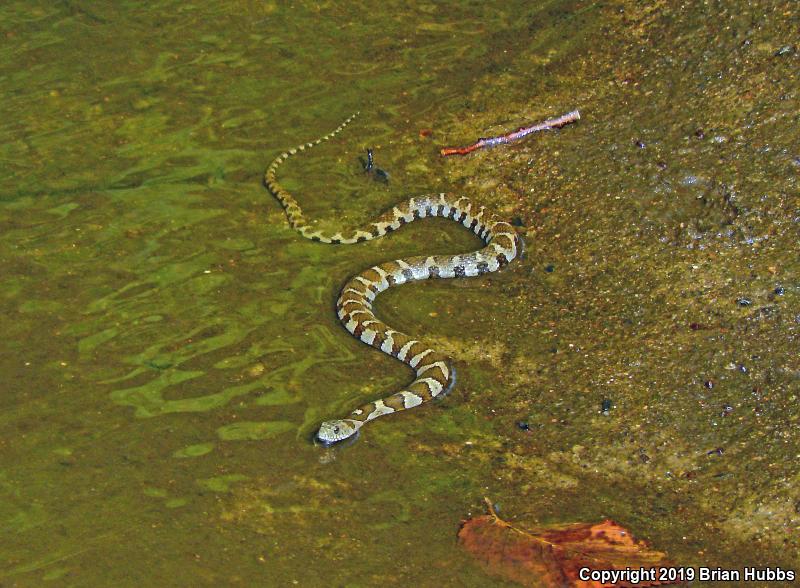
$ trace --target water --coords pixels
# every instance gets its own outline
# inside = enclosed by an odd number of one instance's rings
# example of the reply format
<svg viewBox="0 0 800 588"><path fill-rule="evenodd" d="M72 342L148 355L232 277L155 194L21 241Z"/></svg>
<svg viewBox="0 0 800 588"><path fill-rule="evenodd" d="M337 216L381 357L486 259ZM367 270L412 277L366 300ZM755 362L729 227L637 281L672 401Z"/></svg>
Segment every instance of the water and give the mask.
<svg viewBox="0 0 800 588"><path fill-rule="evenodd" d="M708 16L700 7L671 21L630 5L552 2L374 4L233 2L223 4L8 2L1 7L0 87L0 332L0 530L0 585L422 585L484 586L490 581L454 542L460 519L481 512L484 494L504 505L504 513L553 523L614 517L686 565L736 565L745 552L755 565L785 562L772 552L797 521L797 408L797 279L796 123L797 82L788 75L793 53L770 57L790 30L768 26L758 7L723 12L716 30L701 29ZM497 276L405 286L381 295L376 310L389 324L428 340L460 361L458 388L442 402L367 425L358 443L335 452L312 446L314 427L408 382L408 368L351 338L334 318L333 302L345 278L373 263L408 255L468 251L478 240L444 221L417 223L376 242L341 248L307 242L289 229L279 206L260 185L264 168L282 149L324 135L357 109L363 114L342 136L284 164L280 180L324 227L358 224L411 193L460 190L527 224L528 257ZM578 108L585 118L578 125L464 159L441 159L437 152ZM357 158L369 147L392 178L387 187L362 174ZM709 73L702 89L679 75L678 57ZM733 81L713 82L730 59L750 60ZM682 89L689 115L674 110L665 87ZM695 41L679 49L666 42L675 29ZM731 59L748 35L753 52ZM721 402L735 404L734 417L720 417ZM713 37L732 23L741 36ZM757 305L743 310L734 301L750 295ZM606 396L615 403L607 418L599 410ZM749 82L749 98L732 92ZM752 548L755 526L764 548Z"/></svg>

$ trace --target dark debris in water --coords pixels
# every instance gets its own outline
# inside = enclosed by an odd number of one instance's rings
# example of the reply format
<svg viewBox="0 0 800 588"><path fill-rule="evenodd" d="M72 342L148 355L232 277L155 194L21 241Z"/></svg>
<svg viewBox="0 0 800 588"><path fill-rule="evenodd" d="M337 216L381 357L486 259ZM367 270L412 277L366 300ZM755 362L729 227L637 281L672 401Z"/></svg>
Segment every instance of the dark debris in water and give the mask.
<svg viewBox="0 0 800 588"><path fill-rule="evenodd" d="M777 50L774 54L775 57L780 57L788 55L793 55L797 53L797 47L794 45L784 45Z"/></svg>

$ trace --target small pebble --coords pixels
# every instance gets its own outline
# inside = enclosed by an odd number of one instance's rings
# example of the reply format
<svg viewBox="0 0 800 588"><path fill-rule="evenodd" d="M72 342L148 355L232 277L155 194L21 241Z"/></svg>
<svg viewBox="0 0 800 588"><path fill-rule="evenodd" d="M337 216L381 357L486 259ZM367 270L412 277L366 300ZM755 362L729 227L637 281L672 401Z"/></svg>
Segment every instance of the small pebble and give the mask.
<svg viewBox="0 0 800 588"><path fill-rule="evenodd" d="M645 148L645 143L638 139L634 141L635 146L641 149Z"/></svg>
<svg viewBox="0 0 800 588"><path fill-rule="evenodd" d="M736 302L739 306L744 307L750 306L752 304L752 300L748 298L743 297L741 298L737 298Z"/></svg>
<svg viewBox="0 0 800 588"><path fill-rule="evenodd" d="M796 47L791 45L785 45L778 49L774 54L774 56L781 56L794 53L796 51Z"/></svg>
<svg viewBox="0 0 800 588"><path fill-rule="evenodd" d="M612 408L612 401L609 399L603 399L601 405L601 411L603 415L608 416L609 416L610 412Z"/></svg>
<svg viewBox="0 0 800 588"><path fill-rule="evenodd" d="M721 455L724 453L724 449L722 447L718 447L706 453L710 456L713 455Z"/></svg>
<svg viewBox="0 0 800 588"><path fill-rule="evenodd" d="M783 287L779 286L780 287L776 287L774 291L774 294L780 296L784 295L785 291Z"/></svg>
<svg viewBox="0 0 800 588"><path fill-rule="evenodd" d="M524 431L528 431L530 430L530 426L528 422L526 421L518 421L517 420L516 425L520 430Z"/></svg>
<svg viewBox="0 0 800 588"><path fill-rule="evenodd" d="M553 264L548 264L544 269L544 271L548 273L552 273L553 272L555 268Z"/></svg>
<svg viewBox="0 0 800 588"><path fill-rule="evenodd" d="M726 417L732 413L734 409L731 405L727 404L726 404L722 406L723 410L721 414L722 417Z"/></svg>
<svg viewBox="0 0 800 588"><path fill-rule="evenodd" d="M702 128L695 130L694 136L700 139L703 139L705 136L704 132Z"/></svg>
<svg viewBox="0 0 800 588"><path fill-rule="evenodd" d="M714 382L711 380L707 380L704 382L704 386L708 389L713 389L714 386Z"/></svg>

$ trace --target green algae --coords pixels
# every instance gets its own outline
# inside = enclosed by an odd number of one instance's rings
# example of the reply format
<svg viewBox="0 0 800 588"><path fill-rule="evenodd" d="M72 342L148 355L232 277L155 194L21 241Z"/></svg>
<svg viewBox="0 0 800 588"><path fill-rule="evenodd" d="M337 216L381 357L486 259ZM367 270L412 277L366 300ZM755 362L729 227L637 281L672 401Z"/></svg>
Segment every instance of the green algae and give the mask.
<svg viewBox="0 0 800 588"><path fill-rule="evenodd" d="M64 307L63 303L52 300L27 300L21 303L17 309L21 313L53 313L62 310Z"/></svg>
<svg viewBox="0 0 800 588"><path fill-rule="evenodd" d="M70 212L80 207L80 204L74 202L70 202L48 209L46 212L53 214L62 218L67 216Z"/></svg>
<svg viewBox="0 0 800 588"><path fill-rule="evenodd" d="M81 355L85 355L93 351L100 346L115 338L120 333L119 329L115 327L112 327L82 338L78 343L78 350Z"/></svg>
<svg viewBox="0 0 800 588"><path fill-rule="evenodd" d="M61 578L69 572L69 568L64 567L60 568L56 567L50 570L41 577L45 581L50 581L57 580Z"/></svg>
<svg viewBox="0 0 800 588"><path fill-rule="evenodd" d="M180 458L190 458L203 456L213 451L215 447L215 443L201 443L187 446L172 453L173 457Z"/></svg>
<svg viewBox="0 0 800 588"><path fill-rule="evenodd" d="M143 495L154 498L165 498L168 494L166 490L159 488L149 487L143 489Z"/></svg>
<svg viewBox="0 0 800 588"><path fill-rule="evenodd" d="M201 487L216 493L227 493L231 491L233 485L248 479L248 476L240 474L226 474L228 475L218 476L210 478L197 480L197 482Z"/></svg>
<svg viewBox="0 0 800 588"><path fill-rule="evenodd" d="M188 499L182 498L172 498L164 501L164 507L172 509L183 507L189 503Z"/></svg>

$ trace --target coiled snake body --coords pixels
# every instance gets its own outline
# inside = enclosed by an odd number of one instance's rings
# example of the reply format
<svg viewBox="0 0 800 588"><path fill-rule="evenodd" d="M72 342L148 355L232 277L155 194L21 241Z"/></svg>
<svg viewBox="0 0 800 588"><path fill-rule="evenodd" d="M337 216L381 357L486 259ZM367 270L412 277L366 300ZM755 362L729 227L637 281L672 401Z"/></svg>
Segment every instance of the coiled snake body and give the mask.
<svg viewBox="0 0 800 588"><path fill-rule="evenodd" d="M455 198L444 193L415 196L397 205L360 229L329 235L314 230L305 218L296 200L276 180L277 167L292 155L330 139L342 130L356 115L353 115L328 135L284 152L271 162L265 174L265 185L282 204L291 226L307 239L327 243L355 243L378 238L416 219L436 216L452 219L470 229L487 244L481 249L467 254L435 256L421 256L391 261L372 267L351 278L344 286L337 301L338 317L347 330L362 341L408 364L416 372L416 379L405 389L356 409L345 418L322 423L316 435L317 440L327 445L352 437L365 423L381 416L412 408L448 392L455 382L455 373L451 358L430 348L425 344L391 328L377 318L372 311L372 302L378 294L392 286L425 279L475 276L498 270L518 256L524 244L511 225L494 217L482 207L477 208L465 197Z"/></svg>

